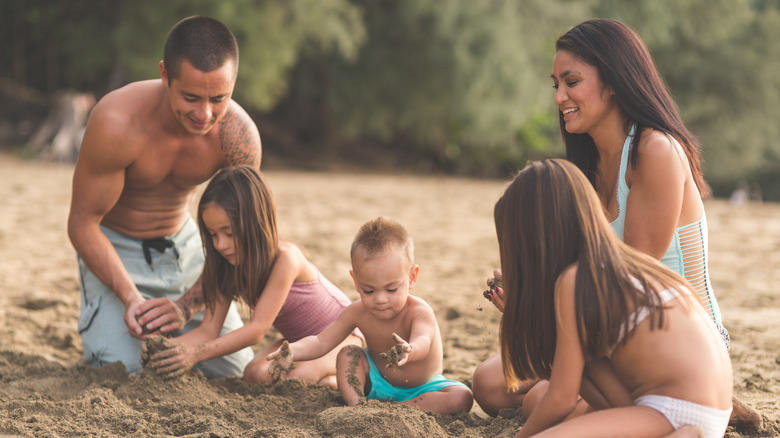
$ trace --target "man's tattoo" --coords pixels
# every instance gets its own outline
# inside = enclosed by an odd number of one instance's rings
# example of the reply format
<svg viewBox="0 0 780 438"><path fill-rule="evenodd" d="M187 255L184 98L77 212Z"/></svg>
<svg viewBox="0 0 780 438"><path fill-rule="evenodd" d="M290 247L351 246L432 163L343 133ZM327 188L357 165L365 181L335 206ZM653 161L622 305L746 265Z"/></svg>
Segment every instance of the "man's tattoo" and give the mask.
<svg viewBox="0 0 780 438"><path fill-rule="evenodd" d="M231 110L226 113L219 125L219 135L221 148L226 158L225 166L231 166L241 164L259 165L261 154L261 146L254 133L253 124L255 123L247 116Z"/></svg>

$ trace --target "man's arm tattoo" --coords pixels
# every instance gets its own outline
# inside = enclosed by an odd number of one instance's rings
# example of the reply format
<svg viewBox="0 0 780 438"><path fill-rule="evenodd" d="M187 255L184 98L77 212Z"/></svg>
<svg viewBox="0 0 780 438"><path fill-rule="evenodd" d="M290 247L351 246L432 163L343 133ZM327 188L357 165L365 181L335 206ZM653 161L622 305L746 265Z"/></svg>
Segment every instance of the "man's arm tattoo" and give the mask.
<svg viewBox="0 0 780 438"><path fill-rule="evenodd" d="M256 166L259 168L261 159L261 144L259 134L256 125L248 115L239 107L236 104L224 117L220 122L219 133L221 148L226 157L225 164L226 167L240 164L248 164Z"/></svg>

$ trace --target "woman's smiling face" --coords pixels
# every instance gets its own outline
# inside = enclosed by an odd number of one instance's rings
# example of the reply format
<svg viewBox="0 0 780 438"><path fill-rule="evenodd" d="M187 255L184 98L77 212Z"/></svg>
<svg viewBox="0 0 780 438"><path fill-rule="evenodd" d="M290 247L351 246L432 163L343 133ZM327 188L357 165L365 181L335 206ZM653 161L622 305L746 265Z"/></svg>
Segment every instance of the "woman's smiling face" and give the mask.
<svg viewBox="0 0 780 438"><path fill-rule="evenodd" d="M563 115L566 131L575 134L588 133L614 111L618 109L613 90L602 83L597 68L585 62L579 57L566 50L559 50L554 57L552 78L554 83L555 93L555 101Z"/></svg>

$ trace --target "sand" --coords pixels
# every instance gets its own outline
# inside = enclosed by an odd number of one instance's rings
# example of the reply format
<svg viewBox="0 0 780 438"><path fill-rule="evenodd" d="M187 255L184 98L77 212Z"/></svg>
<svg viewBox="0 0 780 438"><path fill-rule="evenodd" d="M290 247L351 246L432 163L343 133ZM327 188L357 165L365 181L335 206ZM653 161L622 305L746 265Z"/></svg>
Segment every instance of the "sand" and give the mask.
<svg viewBox="0 0 780 438"><path fill-rule="evenodd" d="M342 436L511 437L524 420L518 412L506 409L497 419L486 416L476 405L471 412L453 416L427 414L411 407L373 402L347 409L336 390L292 380L276 385L247 384L236 378L208 381L194 373L170 382L150 373L131 377L117 364L94 370L83 363L81 341L77 331L80 291L75 254L65 233L73 166L22 160L0 152L0 426L0 436L205 437L338 437ZM440 177L343 173L308 173L268 168L265 172L277 197L281 235L307 248L311 260L353 299L357 299L348 274L348 247L357 228L366 220L383 214L401 221L415 238L417 263L422 267L414 293L428 301L435 310L444 338L444 375L468 383L475 366L496 351L499 314L482 296L486 279L499 262L492 220L492 206L506 183ZM753 204L737 207L719 199L706 203L710 226L711 274L726 325L731 332L735 395L761 413L767 426L761 434L729 429L727 437L780 436L780 296L774 288L780 281L780 204Z"/></svg>

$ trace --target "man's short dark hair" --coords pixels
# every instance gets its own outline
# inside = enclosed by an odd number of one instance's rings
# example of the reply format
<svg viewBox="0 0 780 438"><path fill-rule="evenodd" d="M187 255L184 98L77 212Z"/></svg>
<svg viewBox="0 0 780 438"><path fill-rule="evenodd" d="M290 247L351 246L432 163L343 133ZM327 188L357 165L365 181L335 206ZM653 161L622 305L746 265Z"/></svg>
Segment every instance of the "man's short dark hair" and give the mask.
<svg viewBox="0 0 780 438"><path fill-rule="evenodd" d="M222 23L215 19L203 16L193 16L181 20L172 28L167 37L164 49L163 61L170 80L178 78L181 70L181 63L185 60L189 61L197 70L204 72L210 72L221 67L228 61L234 61L236 74L238 69L238 45L232 32Z"/></svg>

